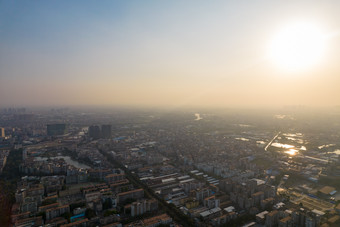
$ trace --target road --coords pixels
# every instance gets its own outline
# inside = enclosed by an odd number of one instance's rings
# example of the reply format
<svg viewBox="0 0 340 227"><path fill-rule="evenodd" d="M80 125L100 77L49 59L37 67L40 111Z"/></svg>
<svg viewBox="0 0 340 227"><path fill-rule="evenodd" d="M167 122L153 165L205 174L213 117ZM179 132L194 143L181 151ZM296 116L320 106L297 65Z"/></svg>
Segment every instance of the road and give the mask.
<svg viewBox="0 0 340 227"><path fill-rule="evenodd" d="M165 200L157 196L154 191L145 184L143 183L122 164L122 163L115 159L113 157L111 154L100 149L99 148L100 153L107 158L107 160L112 163L114 168L118 167L124 170L125 173L128 180L133 184L139 187L144 189L145 194L157 200L159 204L166 212L168 214L178 223L184 226L194 226L194 223L192 219L188 216L181 212L177 207L172 204L168 204Z"/></svg>
<svg viewBox="0 0 340 227"><path fill-rule="evenodd" d="M264 149L266 152L268 148L273 142L280 134L282 132L278 132L273 138L267 145Z"/></svg>

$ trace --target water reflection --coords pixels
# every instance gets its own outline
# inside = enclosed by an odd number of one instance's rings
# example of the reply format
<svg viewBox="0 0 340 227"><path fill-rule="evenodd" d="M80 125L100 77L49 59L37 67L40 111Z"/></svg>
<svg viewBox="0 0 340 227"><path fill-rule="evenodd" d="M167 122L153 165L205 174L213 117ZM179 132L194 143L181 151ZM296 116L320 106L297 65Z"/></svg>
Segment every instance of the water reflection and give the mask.
<svg viewBox="0 0 340 227"><path fill-rule="evenodd" d="M257 144L265 145L266 143L267 142L261 141L256 141Z"/></svg>
<svg viewBox="0 0 340 227"><path fill-rule="evenodd" d="M340 150L338 149L332 152L329 153L333 153L339 155L340 155Z"/></svg>
<svg viewBox="0 0 340 227"><path fill-rule="evenodd" d="M296 142L300 144L303 144L305 142L301 139L292 137L286 137L286 139Z"/></svg>
<svg viewBox="0 0 340 227"><path fill-rule="evenodd" d="M276 143L272 143L271 146L279 148L283 148L288 149L296 147L292 145L279 143L275 142Z"/></svg>
<svg viewBox="0 0 340 227"><path fill-rule="evenodd" d="M74 166L77 168L90 169L90 167L84 164L83 164L71 159L69 156L57 156L55 157L48 157L50 158L44 157L35 157L34 160L37 161L46 161L48 159L64 159L67 164Z"/></svg>
<svg viewBox="0 0 340 227"><path fill-rule="evenodd" d="M294 155L298 154L298 150L294 149L290 149L286 151L283 153L289 154L291 156L296 156Z"/></svg>
<svg viewBox="0 0 340 227"><path fill-rule="evenodd" d="M331 147L337 145L335 144L328 144L326 145L322 145L317 148L321 149Z"/></svg>
<svg viewBox="0 0 340 227"><path fill-rule="evenodd" d="M234 138L237 140L245 141L249 141L249 139L245 138Z"/></svg>
<svg viewBox="0 0 340 227"><path fill-rule="evenodd" d="M283 133L282 135L290 137L302 137L303 136L302 133Z"/></svg>
<svg viewBox="0 0 340 227"><path fill-rule="evenodd" d="M196 121L203 119L203 117L202 119L199 113L195 113L196 120L195 118Z"/></svg>
<svg viewBox="0 0 340 227"><path fill-rule="evenodd" d="M277 143L272 143L272 145L271 146L284 149L287 149L283 152L290 155L291 156L297 155L299 152L300 151L305 151L307 150L305 146L301 146L299 149L299 147L295 147L294 145L278 143L276 142Z"/></svg>

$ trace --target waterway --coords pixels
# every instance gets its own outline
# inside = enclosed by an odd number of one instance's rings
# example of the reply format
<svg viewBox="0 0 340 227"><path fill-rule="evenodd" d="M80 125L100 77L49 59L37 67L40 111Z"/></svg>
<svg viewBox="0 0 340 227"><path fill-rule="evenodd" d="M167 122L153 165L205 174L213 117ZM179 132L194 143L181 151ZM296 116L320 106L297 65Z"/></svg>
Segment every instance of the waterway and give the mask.
<svg viewBox="0 0 340 227"><path fill-rule="evenodd" d="M195 120L198 121L202 119L203 119L200 115L199 113L196 113L194 114L196 118Z"/></svg>
<svg viewBox="0 0 340 227"><path fill-rule="evenodd" d="M340 155L340 150L338 149L332 152L329 153L333 153L339 155Z"/></svg>
<svg viewBox="0 0 340 227"><path fill-rule="evenodd" d="M245 138L234 138L237 140L245 141L249 141L249 139Z"/></svg>
<svg viewBox="0 0 340 227"><path fill-rule="evenodd" d="M77 168L89 169L92 168L84 164L80 163L77 161L71 159L71 157L67 156L54 156L56 157L51 157L48 159L60 159L60 158L64 159L67 164L75 166ZM45 161L49 158L45 157L35 157L34 161Z"/></svg>

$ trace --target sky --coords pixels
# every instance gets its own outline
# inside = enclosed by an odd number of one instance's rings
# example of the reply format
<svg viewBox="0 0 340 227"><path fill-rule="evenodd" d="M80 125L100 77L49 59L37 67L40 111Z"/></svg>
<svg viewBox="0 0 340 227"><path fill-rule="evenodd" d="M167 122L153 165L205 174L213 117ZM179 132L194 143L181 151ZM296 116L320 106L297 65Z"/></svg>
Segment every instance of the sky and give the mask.
<svg viewBox="0 0 340 227"><path fill-rule="evenodd" d="M83 105L167 107L195 106L204 107L282 106L287 105L330 106L339 105L340 89L340 17L338 12L340 1L250 1L176 1L125 1L62 1L14 1L0 0L0 107L31 106L79 106ZM278 67L268 56L269 46L275 36L287 25L305 22L318 26L327 37L323 54L316 63L302 70L294 71Z"/></svg>

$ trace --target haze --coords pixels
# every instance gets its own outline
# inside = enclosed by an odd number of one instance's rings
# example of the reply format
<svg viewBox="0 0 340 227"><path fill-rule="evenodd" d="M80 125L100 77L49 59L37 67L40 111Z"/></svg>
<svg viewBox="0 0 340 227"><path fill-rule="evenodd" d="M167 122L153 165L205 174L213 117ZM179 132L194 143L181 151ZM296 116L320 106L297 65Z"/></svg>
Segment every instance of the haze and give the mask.
<svg viewBox="0 0 340 227"><path fill-rule="evenodd" d="M340 1L256 1L198 1L193 1L64 1L0 1L0 106L9 106L91 105L164 106L192 106L215 107L242 106L274 106L293 105L326 106L339 105L340 89L340 67L338 63L340 55L340 18L338 12ZM267 48L272 39L283 26L302 21L315 24L328 36L324 54L317 64L303 70L295 72L279 68L267 58Z"/></svg>

